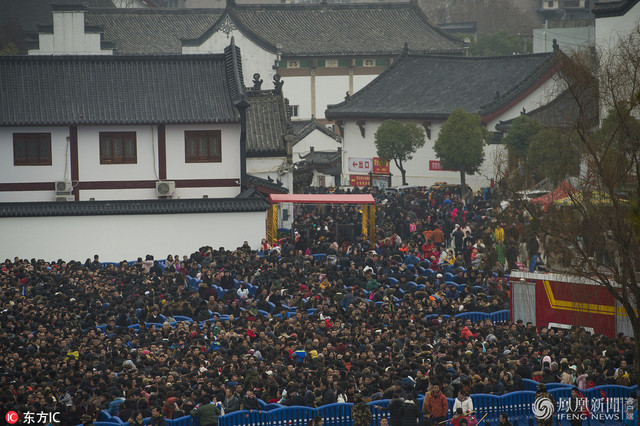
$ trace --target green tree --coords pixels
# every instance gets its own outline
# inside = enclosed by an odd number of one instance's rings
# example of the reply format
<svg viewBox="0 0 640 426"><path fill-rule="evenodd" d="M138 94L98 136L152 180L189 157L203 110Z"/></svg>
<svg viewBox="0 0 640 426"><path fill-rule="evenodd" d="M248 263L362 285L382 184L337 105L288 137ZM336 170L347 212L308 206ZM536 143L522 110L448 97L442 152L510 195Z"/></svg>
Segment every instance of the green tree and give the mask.
<svg viewBox="0 0 640 426"><path fill-rule="evenodd" d="M381 158L388 161L393 160L395 164L401 172L402 176L402 184L407 186L406 177L406 171L403 164L407 161L411 160L414 153L425 144L425 139L424 130L414 123L404 123L394 120L385 120L380 126L375 134L375 143L377 151L377 155Z"/></svg>
<svg viewBox="0 0 640 426"><path fill-rule="evenodd" d="M516 53L521 53L523 50L523 43L521 38L514 35L510 35L503 31L490 34L479 34L476 42L472 42L469 47L469 56L510 56Z"/></svg>
<svg viewBox="0 0 640 426"><path fill-rule="evenodd" d="M522 113L520 117L516 118L513 122L504 138L504 143L508 148L510 153L521 160L526 160L529 149L529 144L531 143L532 139L541 129L540 125L536 120L532 119Z"/></svg>
<svg viewBox="0 0 640 426"><path fill-rule="evenodd" d="M527 161L527 166L535 173L535 177L539 180L546 178L555 185L561 183L566 177L578 175L580 168L580 152L574 141L575 135L567 134L551 128L544 128L534 135L528 148Z"/></svg>
<svg viewBox="0 0 640 426"><path fill-rule="evenodd" d="M466 174L472 174L478 171L484 160L484 145L488 132L482 123L480 115L469 113L461 109L455 109L443 125L435 142L434 147L436 155L440 160L442 168L446 170L456 170L460 171L461 187L461 195L464 200L466 185Z"/></svg>

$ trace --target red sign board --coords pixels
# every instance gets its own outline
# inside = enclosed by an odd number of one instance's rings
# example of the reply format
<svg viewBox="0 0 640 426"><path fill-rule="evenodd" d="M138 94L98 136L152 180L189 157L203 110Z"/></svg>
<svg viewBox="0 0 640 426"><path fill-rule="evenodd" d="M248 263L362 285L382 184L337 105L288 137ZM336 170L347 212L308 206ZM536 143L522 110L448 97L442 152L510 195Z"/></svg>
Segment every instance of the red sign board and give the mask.
<svg viewBox="0 0 640 426"><path fill-rule="evenodd" d="M596 333L601 333L614 338L616 334L616 315L618 314L614 297L604 287L576 282L567 282L539 279L535 279L536 288L535 297L536 321L538 326L546 326L550 323L556 323L572 325L579 325L593 328Z"/></svg>
<svg viewBox="0 0 640 426"><path fill-rule="evenodd" d="M443 169L439 160L430 160L429 163L429 170L434 171L454 171L452 170L447 170Z"/></svg>
<svg viewBox="0 0 640 426"><path fill-rule="evenodd" d="M389 161L376 157L374 157L373 160L373 173L376 174L389 174L390 172L390 165Z"/></svg>
<svg viewBox="0 0 640 426"><path fill-rule="evenodd" d="M349 176L350 182L350 186L360 187L369 186L370 184L370 176L368 175L356 175L350 174Z"/></svg>

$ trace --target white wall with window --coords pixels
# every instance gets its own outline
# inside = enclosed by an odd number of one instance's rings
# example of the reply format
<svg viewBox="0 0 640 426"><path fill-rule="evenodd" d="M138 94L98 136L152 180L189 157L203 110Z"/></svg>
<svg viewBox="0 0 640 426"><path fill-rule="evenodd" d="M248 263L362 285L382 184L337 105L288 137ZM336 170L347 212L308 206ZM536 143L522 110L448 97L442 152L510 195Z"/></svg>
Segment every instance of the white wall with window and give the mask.
<svg viewBox="0 0 640 426"><path fill-rule="evenodd" d="M167 165L167 179L208 179L213 177L217 178L240 179L240 126L236 124L228 124L224 125L166 125ZM209 131L220 132L221 144L221 162L186 162L186 144L185 133L194 131L204 132Z"/></svg>
<svg viewBox="0 0 640 426"><path fill-rule="evenodd" d="M157 180L157 130L155 126L106 126L102 127L78 127L78 138L79 176L81 181Z"/></svg>
<svg viewBox="0 0 640 426"><path fill-rule="evenodd" d="M66 153L68 149L68 143L67 138L69 134L68 127L45 128L41 127L31 127L29 128L0 128L0 188L2 184L53 182L57 180L64 180L70 178L70 165ZM4 191L0 190L0 202L36 201L53 200L53 191ZM50 164L42 164L46 162L39 156L43 140L50 140L50 151ZM23 141L24 152L19 146L17 152L15 139ZM38 135L33 139L27 135ZM40 164L30 164L38 161ZM38 147L33 146L37 143Z"/></svg>
<svg viewBox="0 0 640 426"><path fill-rule="evenodd" d="M289 105L298 105L298 118L311 118L312 113L311 110L311 81L309 76L297 76L295 77L283 77L284 84L282 90L285 97L289 99ZM324 117L324 111L322 111L322 117Z"/></svg>

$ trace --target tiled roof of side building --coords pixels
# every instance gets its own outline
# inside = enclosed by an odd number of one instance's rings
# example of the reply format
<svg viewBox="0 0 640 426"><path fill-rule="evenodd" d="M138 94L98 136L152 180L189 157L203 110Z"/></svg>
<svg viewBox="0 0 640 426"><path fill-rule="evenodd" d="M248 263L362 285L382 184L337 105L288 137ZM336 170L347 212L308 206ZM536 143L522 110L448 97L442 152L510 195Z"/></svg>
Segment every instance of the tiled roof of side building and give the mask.
<svg viewBox="0 0 640 426"><path fill-rule="evenodd" d="M379 76L349 99L337 105L330 105L325 114L328 119L357 118L387 118L444 119L456 108L462 108L467 111L484 115L500 110L540 82L553 68L557 62L557 52L540 54L519 55L504 57L468 57L434 56L421 54L405 53L401 56Z"/></svg>
<svg viewBox="0 0 640 426"><path fill-rule="evenodd" d="M236 25L264 46L273 50L280 50L283 55L290 56L354 55L399 54L405 41L415 51L446 54L462 54L464 46L463 42L441 30L431 23L415 2L407 3L333 4L313 4L237 5L232 8L229 15Z"/></svg>
<svg viewBox="0 0 640 426"><path fill-rule="evenodd" d="M247 93L250 106L247 110L247 157L275 156L284 156L287 152L284 136L291 131L289 125L290 120L285 102L281 93L277 94L272 90L249 90Z"/></svg>
<svg viewBox="0 0 640 426"><path fill-rule="evenodd" d="M208 198L197 199L132 200L102 201L62 202L35 202L13 203L0 203L0 217L33 217L56 216L86 216L109 215L160 214L213 213L254 212L265 211L269 206L262 198L226 198L222 199Z"/></svg>
<svg viewBox="0 0 640 426"><path fill-rule="evenodd" d="M293 145L298 143L315 130L317 130L334 139L339 143L341 143L342 139L339 135L327 128L326 126L319 123L315 120L304 120L306 121L292 122L293 130L295 137L293 141Z"/></svg>
<svg viewBox="0 0 640 426"><path fill-rule="evenodd" d="M312 151L304 155L300 155L300 159L309 164L318 165L329 165L333 164L341 159L341 151L326 152L316 151Z"/></svg>
<svg viewBox="0 0 640 426"><path fill-rule="evenodd" d="M621 16L625 15L629 10L637 4L640 0L615 0L613 1L596 1L595 5L592 9L592 13L598 18Z"/></svg>
<svg viewBox="0 0 640 426"><path fill-rule="evenodd" d="M149 9L88 9L86 17L86 25L103 28L103 40L112 43L117 47L115 53L123 55L132 54L182 54L182 39L190 39L201 35L216 23L222 14L223 10L217 9L162 9L153 8Z"/></svg>
<svg viewBox="0 0 640 426"><path fill-rule="evenodd" d="M226 9L88 9L86 24L93 27L103 27L105 43L115 43L117 54L140 54L181 53L182 45L199 45L210 37L229 18L245 34L260 46L274 53L279 50L283 55L300 56L388 55L400 53L405 42L415 51L445 54L463 54L464 43L430 23L416 2L408 3L337 4L302 5L298 4L254 5L235 5Z"/></svg>
<svg viewBox="0 0 640 426"><path fill-rule="evenodd" d="M48 25L52 24L52 5L63 5L84 3L89 8L115 8L111 0L86 0L82 1L78 0L2 0L0 3L0 27L11 21L17 21L21 26L23 31L28 33L37 31L39 25Z"/></svg>
<svg viewBox="0 0 640 426"><path fill-rule="evenodd" d="M592 91L583 91L584 99L576 99L569 90L566 90L550 102L530 111L524 111L528 117L536 120L546 127L573 128L577 125L584 124L586 119L591 124L590 127L597 127L598 123L598 99L597 94ZM501 121L496 126L496 130L506 132L514 122L515 118Z"/></svg>
<svg viewBox="0 0 640 426"><path fill-rule="evenodd" d="M239 116L231 96L231 87L238 78L228 75L224 55L197 55L141 56L132 57L104 55L88 56L0 56L0 126L36 126L118 124L226 123L238 122Z"/></svg>

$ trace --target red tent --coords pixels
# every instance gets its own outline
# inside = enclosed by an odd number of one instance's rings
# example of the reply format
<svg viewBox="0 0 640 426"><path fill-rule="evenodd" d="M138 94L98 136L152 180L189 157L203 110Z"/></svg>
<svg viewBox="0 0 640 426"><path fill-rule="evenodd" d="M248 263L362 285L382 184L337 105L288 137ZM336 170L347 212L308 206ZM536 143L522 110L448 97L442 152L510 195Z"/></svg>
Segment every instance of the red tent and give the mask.
<svg viewBox="0 0 640 426"><path fill-rule="evenodd" d="M536 203L543 204L545 209L551 204L557 201L567 198L571 195L576 193L578 191L573 186L566 181L564 181L556 188L551 192L545 195L535 198L529 201Z"/></svg>

